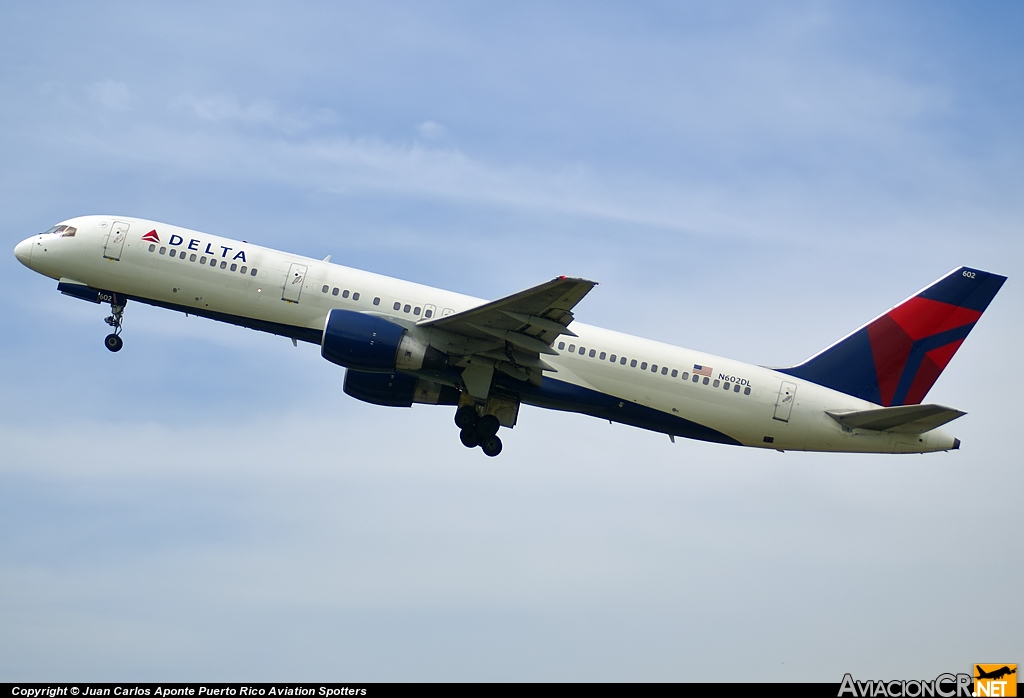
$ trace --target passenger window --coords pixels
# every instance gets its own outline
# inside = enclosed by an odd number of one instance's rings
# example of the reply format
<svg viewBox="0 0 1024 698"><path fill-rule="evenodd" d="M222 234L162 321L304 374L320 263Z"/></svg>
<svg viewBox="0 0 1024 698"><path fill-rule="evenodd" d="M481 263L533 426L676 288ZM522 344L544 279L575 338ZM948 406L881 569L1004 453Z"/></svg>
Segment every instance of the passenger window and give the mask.
<svg viewBox="0 0 1024 698"><path fill-rule="evenodd" d="M176 257L176 250L172 249L171 248L169 255L171 257Z"/></svg>
<svg viewBox="0 0 1024 698"><path fill-rule="evenodd" d="M227 262L225 261L221 261L219 266L220 266L221 269L226 269L227 267Z"/></svg>
<svg viewBox="0 0 1024 698"><path fill-rule="evenodd" d="M703 383L704 385L708 385L709 381L709 379L708 377L704 377L703 379Z"/></svg>
<svg viewBox="0 0 1024 698"><path fill-rule="evenodd" d="M413 314L417 316L419 316L421 312L421 308L417 306L413 310Z"/></svg>
<svg viewBox="0 0 1024 698"><path fill-rule="evenodd" d="M159 254L163 255L166 254L167 248L165 247L161 247L159 250Z"/></svg>
<svg viewBox="0 0 1024 698"><path fill-rule="evenodd" d="M740 392L740 387L742 387L738 384L734 384L733 389L733 391L737 393Z"/></svg>
<svg viewBox="0 0 1024 698"><path fill-rule="evenodd" d="M570 353L574 353L576 349L575 345L574 344L570 344L568 350Z"/></svg>
<svg viewBox="0 0 1024 698"><path fill-rule="evenodd" d="M723 387L725 391L729 391L731 387L731 384L728 382L723 382Z"/></svg>
<svg viewBox="0 0 1024 698"><path fill-rule="evenodd" d="M657 373L658 369L658 367L656 364L652 364L651 369L651 370L653 373Z"/></svg>
<svg viewBox="0 0 1024 698"><path fill-rule="evenodd" d="M667 375L668 371L667 367L662 367L661 371L662 375Z"/></svg>
<svg viewBox="0 0 1024 698"><path fill-rule="evenodd" d="M247 272L247 268L244 264L239 270L241 274L245 275Z"/></svg>
<svg viewBox="0 0 1024 698"><path fill-rule="evenodd" d="M648 365L647 362L642 362L640 367L641 369L642 370L646 370Z"/></svg>
<svg viewBox="0 0 1024 698"><path fill-rule="evenodd" d="M340 288L334 287L332 290L332 295L335 296L335 297L339 295Z"/></svg>
<svg viewBox="0 0 1024 698"><path fill-rule="evenodd" d="M621 357L620 360L620 364L622 365L626 365L627 359L626 357Z"/></svg>
<svg viewBox="0 0 1024 698"><path fill-rule="evenodd" d="M256 277L258 271L256 268L252 268L250 271L250 276Z"/></svg>
<svg viewBox="0 0 1024 698"><path fill-rule="evenodd" d="M743 393L744 391L744 395L750 395L751 391L751 388L749 387L745 387Z"/></svg>
<svg viewBox="0 0 1024 698"><path fill-rule="evenodd" d="M233 262L230 266L230 271L233 272L237 271L238 267L238 265L234 263Z"/></svg>
<svg viewBox="0 0 1024 698"><path fill-rule="evenodd" d="M689 373L687 372L683 372L681 377L684 381L689 379Z"/></svg>
<svg viewBox="0 0 1024 698"><path fill-rule="evenodd" d="M585 347L581 346L580 345L578 352L581 355L585 355L586 351Z"/></svg>
<svg viewBox="0 0 1024 698"><path fill-rule="evenodd" d="M599 356L599 360L605 360L606 356L606 352L604 352L602 351Z"/></svg>
<svg viewBox="0 0 1024 698"><path fill-rule="evenodd" d="M360 297L360 296L359 292L353 292L352 297L353 301L358 301ZM375 299L378 300L380 299Z"/></svg>
<svg viewBox="0 0 1024 698"><path fill-rule="evenodd" d="M564 350L566 345L565 342L559 342L558 347L559 350Z"/></svg>
<svg viewBox="0 0 1024 698"><path fill-rule="evenodd" d="M410 312L411 308L410 304L405 304L404 309L403 307L403 312L408 313Z"/></svg>
<svg viewBox="0 0 1024 698"><path fill-rule="evenodd" d="M342 292L342 297L347 299L351 293L347 289ZM375 305L379 304L379 299L375 299L374 303Z"/></svg>
<svg viewBox="0 0 1024 698"><path fill-rule="evenodd" d="M677 369L672 369L671 373L671 377L673 377L673 378L677 377L678 373Z"/></svg>
<svg viewBox="0 0 1024 698"><path fill-rule="evenodd" d="M696 374L694 374L692 378L692 382L697 383L698 383L700 377Z"/></svg>
<svg viewBox="0 0 1024 698"><path fill-rule="evenodd" d="M396 301L393 306L393 309L396 311L400 310L401 306L401 303Z"/></svg>
<svg viewBox="0 0 1024 698"><path fill-rule="evenodd" d="M217 268L217 260L213 258L211 258L210 261L210 266L215 268L216 266Z"/></svg>
<svg viewBox="0 0 1024 698"><path fill-rule="evenodd" d="M329 286L327 285L323 285L322 288L322 293L326 294L329 290Z"/></svg>
<svg viewBox="0 0 1024 698"><path fill-rule="evenodd" d="M199 263L202 265L205 265L207 261L207 258L204 256L202 256Z"/></svg>
<svg viewBox="0 0 1024 698"><path fill-rule="evenodd" d="M428 319L432 317L433 311L429 309L427 309L424 314L424 316Z"/></svg>
<svg viewBox="0 0 1024 698"><path fill-rule="evenodd" d="M589 352L589 356L590 358L594 358L596 355L596 350L592 349Z"/></svg>
<svg viewBox="0 0 1024 698"><path fill-rule="evenodd" d="M610 357L610 362L615 363L617 360L617 356L614 354L613 353Z"/></svg>
<svg viewBox="0 0 1024 698"><path fill-rule="evenodd" d="M156 245L154 244L150 244L149 247L149 252L154 252L156 248Z"/></svg>
<svg viewBox="0 0 1024 698"><path fill-rule="evenodd" d="M192 253L189 258L190 263L191 262L195 262L197 258L197 255L193 253Z"/></svg>
<svg viewBox="0 0 1024 698"><path fill-rule="evenodd" d="M713 387L717 388L720 385L720 381L717 379L715 379L713 383Z"/></svg>
<svg viewBox="0 0 1024 698"><path fill-rule="evenodd" d="M631 367L635 368L637 365L637 361L636 359L632 359L630 362L630 367Z"/></svg>

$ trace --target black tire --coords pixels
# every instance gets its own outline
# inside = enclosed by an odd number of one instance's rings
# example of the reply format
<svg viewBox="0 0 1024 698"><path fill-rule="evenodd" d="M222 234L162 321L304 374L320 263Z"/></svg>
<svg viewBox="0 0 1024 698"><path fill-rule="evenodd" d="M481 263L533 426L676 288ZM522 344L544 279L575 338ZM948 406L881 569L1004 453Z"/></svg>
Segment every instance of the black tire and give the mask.
<svg viewBox="0 0 1024 698"><path fill-rule="evenodd" d="M104 343L107 349L112 352L119 352L123 346L123 340L118 335L110 334L105 337Z"/></svg>
<svg viewBox="0 0 1024 698"><path fill-rule="evenodd" d="M476 432L472 429L463 429L460 433L460 439L464 446L468 448L473 448L480 444Z"/></svg>
<svg viewBox="0 0 1024 698"><path fill-rule="evenodd" d="M481 441L481 448L486 455L490 457L495 457L502 451L502 443L499 437L492 435Z"/></svg>
<svg viewBox="0 0 1024 698"><path fill-rule="evenodd" d="M455 424L461 429L471 429L477 424L477 416L475 408L471 405L465 405L457 409L455 416Z"/></svg>
<svg viewBox="0 0 1024 698"><path fill-rule="evenodd" d="M500 425L498 418L496 416L488 414L479 418L476 425L476 430L480 438L481 443L486 438L494 435L498 432Z"/></svg>

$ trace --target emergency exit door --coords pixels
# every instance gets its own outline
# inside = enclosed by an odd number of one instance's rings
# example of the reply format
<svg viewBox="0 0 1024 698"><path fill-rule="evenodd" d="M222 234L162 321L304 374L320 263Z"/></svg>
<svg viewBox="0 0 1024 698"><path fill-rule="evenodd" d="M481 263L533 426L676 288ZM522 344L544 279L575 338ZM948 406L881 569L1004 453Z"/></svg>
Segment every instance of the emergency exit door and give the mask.
<svg viewBox="0 0 1024 698"><path fill-rule="evenodd" d="M298 303L307 271L307 266L293 263L290 266L288 274L286 277L283 289L282 300Z"/></svg>

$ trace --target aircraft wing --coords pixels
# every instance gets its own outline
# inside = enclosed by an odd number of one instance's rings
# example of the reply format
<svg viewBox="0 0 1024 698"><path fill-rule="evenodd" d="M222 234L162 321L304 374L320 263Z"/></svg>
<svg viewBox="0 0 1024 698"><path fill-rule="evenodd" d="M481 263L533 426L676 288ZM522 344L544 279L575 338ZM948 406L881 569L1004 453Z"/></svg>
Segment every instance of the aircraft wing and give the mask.
<svg viewBox="0 0 1024 698"><path fill-rule="evenodd" d="M826 413L844 427L912 434L920 434L938 427L966 414L965 412L936 404L925 404L878 408L863 410L827 410Z"/></svg>
<svg viewBox="0 0 1024 698"><path fill-rule="evenodd" d="M442 348L450 354L462 357L464 366L476 369L463 376L468 385L477 381L471 377L477 368L481 371L479 381L490 383L489 370L497 369L522 380L529 380L539 384L542 370L555 371L540 356L558 353L549 346L560 335L577 336L567 328L574 318L572 310L597 283L579 278L559 277L548 282L456 314L419 322L416 326L440 330L458 341L450 341ZM479 392L474 384L469 390L475 395Z"/></svg>
<svg viewBox="0 0 1024 698"><path fill-rule="evenodd" d="M463 312L418 323L418 326L432 327L466 337L483 340L498 340L502 344L507 341L517 348L533 354L556 354L549 346L559 334L577 336L566 327L574 319L572 308L595 286L597 282L574 278L560 277L551 281Z"/></svg>

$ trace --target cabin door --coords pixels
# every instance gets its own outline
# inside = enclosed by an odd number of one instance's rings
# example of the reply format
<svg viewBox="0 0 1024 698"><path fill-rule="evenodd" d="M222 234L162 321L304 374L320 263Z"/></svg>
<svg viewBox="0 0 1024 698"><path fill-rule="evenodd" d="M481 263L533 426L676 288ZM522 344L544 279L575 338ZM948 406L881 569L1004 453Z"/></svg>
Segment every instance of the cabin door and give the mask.
<svg viewBox="0 0 1024 698"><path fill-rule="evenodd" d="M104 251L104 257L114 260L119 260L121 255L129 227L127 222L114 221L107 235Z"/></svg>
<svg viewBox="0 0 1024 698"><path fill-rule="evenodd" d="M288 274L286 277L283 289L282 300L298 303L302 288L304 283L308 266L294 263L290 267Z"/></svg>
<svg viewBox="0 0 1024 698"><path fill-rule="evenodd" d="M785 422L789 421L795 397L797 386L789 382L783 381L780 387L774 413L774 419Z"/></svg>

